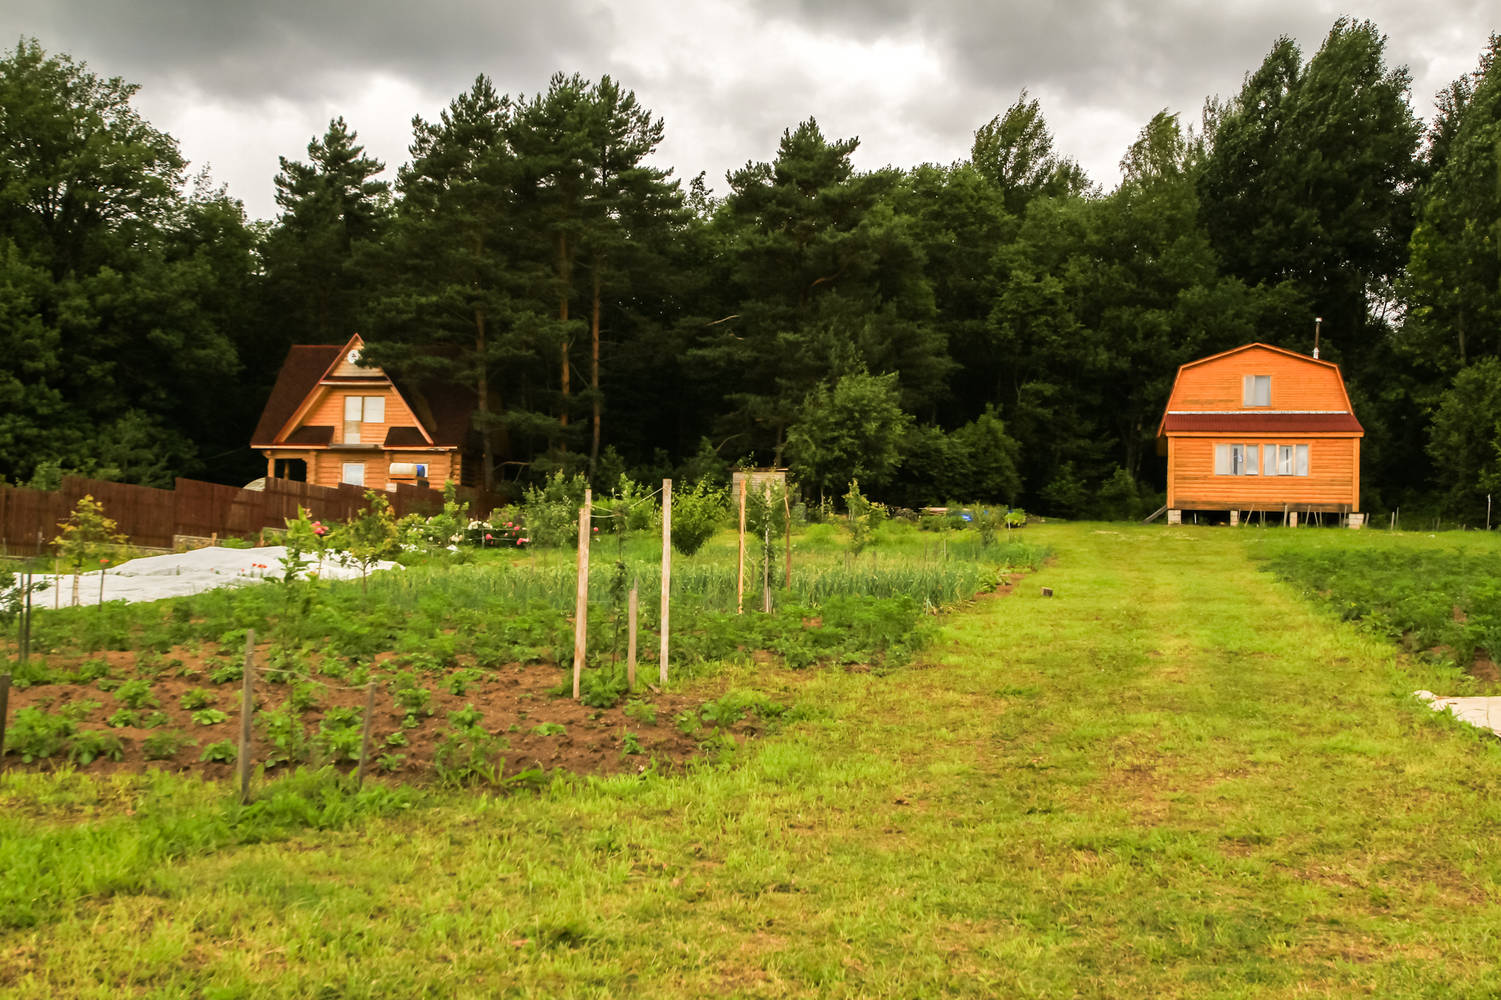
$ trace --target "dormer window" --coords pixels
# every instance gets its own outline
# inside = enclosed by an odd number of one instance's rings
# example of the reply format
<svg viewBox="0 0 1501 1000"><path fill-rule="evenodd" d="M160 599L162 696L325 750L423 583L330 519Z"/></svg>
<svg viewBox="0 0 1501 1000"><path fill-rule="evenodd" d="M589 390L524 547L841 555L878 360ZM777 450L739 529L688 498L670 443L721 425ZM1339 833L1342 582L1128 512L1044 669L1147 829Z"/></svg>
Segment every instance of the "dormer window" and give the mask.
<svg viewBox="0 0 1501 1000"><path fill-rule="evenodd" d="M1270 375L1245 375L1243 379L1243 407L1270 407Z"/></svg>

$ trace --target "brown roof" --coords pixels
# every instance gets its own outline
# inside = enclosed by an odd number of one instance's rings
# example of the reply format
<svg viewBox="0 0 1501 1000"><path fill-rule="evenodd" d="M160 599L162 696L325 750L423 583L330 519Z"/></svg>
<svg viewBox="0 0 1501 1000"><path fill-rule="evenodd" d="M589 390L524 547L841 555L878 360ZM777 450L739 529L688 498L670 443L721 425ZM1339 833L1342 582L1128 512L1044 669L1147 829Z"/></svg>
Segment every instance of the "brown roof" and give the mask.
<svg viewBox="0 0 1501 1000"><path fill-rule="evenodd" d="M332 426L305 425L296 429L286 438L285 443L291 445L327 445L331 443L334 430Z"/></svg>
<svg viewBox="0 0 1501 1000"><path fill-rule="evenodd" d="M267 447L274 444L276 435L296 411L339 355L343 345L293 345L280 371L252 437L251 447Z"/></svg>
<svg viewBox="0 0 1501 1000"><path fill-rule="evenodd" d="M1185 412L1169 412L1163 417L1162 434L1185 433L1269 433L1274 434L1329 433L1363 434L1363 428L1352 413L1236 412L1232 413Z"/></svg>
<svg viewBox="0 0 1501 1000"><path fill-rule="evenodd" d="M325 376L341 355L345 345L293 345L280 371L252 438L251 448L273 447L277 434L321 381L356 382L378 380L382 377L373 371L367 378L348 376ZM476 399L471 389L431 379L415 382L397 379L393 383L438 447L462 447L469 430ZM326 445L332 441L333 427L301 427L292 433L285 443L295 445ZM417 427L390 428L385 443L389 447L409 447L427 444Z"/></svg>
<svg viewBox="0 0 1501 1000"><path fill-rule="evenodd" d="M427 442L421 430L415 427L394 426L389 428L383 446L388 448L399 447L427 446Z"/></svg>

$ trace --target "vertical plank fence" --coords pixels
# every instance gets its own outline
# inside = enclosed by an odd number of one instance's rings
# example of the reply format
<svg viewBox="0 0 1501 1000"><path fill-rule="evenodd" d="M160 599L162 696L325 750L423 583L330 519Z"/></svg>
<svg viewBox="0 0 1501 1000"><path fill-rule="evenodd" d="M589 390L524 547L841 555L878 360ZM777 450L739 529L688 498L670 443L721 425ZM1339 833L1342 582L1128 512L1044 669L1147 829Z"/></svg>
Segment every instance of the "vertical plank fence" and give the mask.
<svg viewBox="0 0 1501 1000"><path fill-rule="evenodd" d="M92 495L133 545L171 550L182 537L259 540L267 529L280 529L304 507L315 519L345 522L365 507L364 489L352 486L326 487L280 479L265 480L263 489L254 490L188 479L176 479L171 490L65 476L58 490L48 491L0 485L0 555L33 556L49 552L61 521L65 519L84 495ZM404 484L385 494L397 518L410 513L432 514L442 509L443 492ZM461 487L456 496L471 518L483 518L502 503L500 497Z"/></svg>

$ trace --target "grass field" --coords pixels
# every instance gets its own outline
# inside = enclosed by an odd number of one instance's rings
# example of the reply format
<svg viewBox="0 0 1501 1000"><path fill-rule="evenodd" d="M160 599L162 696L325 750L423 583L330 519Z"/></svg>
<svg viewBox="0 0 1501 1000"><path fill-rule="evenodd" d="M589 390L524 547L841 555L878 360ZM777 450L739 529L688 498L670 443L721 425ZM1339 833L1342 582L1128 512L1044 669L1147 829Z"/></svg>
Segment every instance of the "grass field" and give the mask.
<svg viewBox="0 0 1501 1000"><path fill-rule="evenodd" d="M1010 594L947 618L940 639L911 666L879 674L740 665L730 683L801 707L797 721L687 775L557 781L542 793L495 797L372 788L355 799L312 776L247 812L226 804L224 789L182 779L7 776L0 780L0 864L8 908L29 907L33 923L0 933L0 994L18 997L702 997L1063 997L1493 996L1501 967L1501 745L1412 701L1416 687L1446 693L1458 671L1431 661L1400 659L1393 643L1334 614L1261 566L1278 545L1392 546L1375 533L1070 525L1027 527L1057 558ZM1473 536L1400 536L1407 552L1490 544Z"/></svg>

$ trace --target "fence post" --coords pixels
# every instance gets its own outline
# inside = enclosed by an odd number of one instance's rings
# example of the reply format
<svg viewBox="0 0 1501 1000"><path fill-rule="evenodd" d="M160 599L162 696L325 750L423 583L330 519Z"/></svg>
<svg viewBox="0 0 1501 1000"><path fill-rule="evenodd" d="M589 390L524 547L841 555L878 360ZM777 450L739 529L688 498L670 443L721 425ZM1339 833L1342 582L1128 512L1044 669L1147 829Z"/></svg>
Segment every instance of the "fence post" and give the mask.
<svg viewBox="0 0 1501 1000"><path fill-rule="evenodd" d="M357 787L362 787L367 768L371 739L372 722L376 688L376 682L372 681L367 684L367 695L364 715L362 739L357 774Z"/></svg>
<svg viewBox="0 0 1501 1000"><path fill-rule="evenodd" d="M249 785L251 770L251 727L253 711L253 684L254 666L253 659L255 639L255 629L248 629L243 664L242 691L242 713L238 756L240 792L241 805L249 803Z"/></svg>
<svg viewBox="0 0 1501 1000"><path fill-rule="evenodd" d="M586 488L583 505L580 510L579 521L574 661L573 668L573 697L577 702L581 696L581 675L587 647L587 618L589 550L592 504L592 490Z"/></svg>
<svg viewBox="0 0 1501 1000"><path fill-rule="evenodd" d="M671 558L672 479L663 479L663 488L662 511L663 515L660 622L659 683L666 685L668 678L669 628Z"/></svg>
<svg viewBox="0 0 1501 1000"><path fill-rule="evenodd" d="M628 598L628 647L627 674L628 690L634 690L636 686L638 603L638 582L634 580Z"/></svg>

